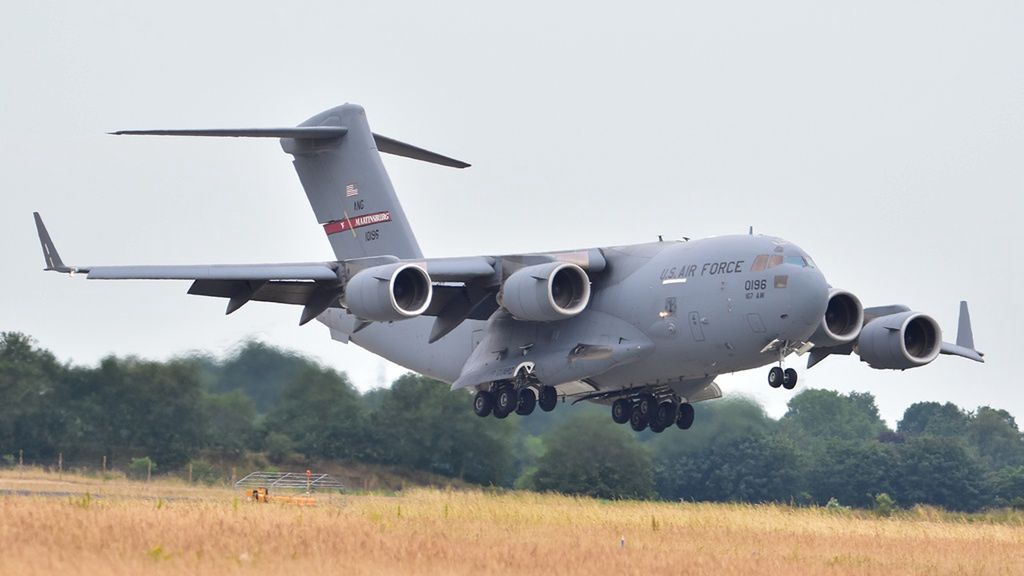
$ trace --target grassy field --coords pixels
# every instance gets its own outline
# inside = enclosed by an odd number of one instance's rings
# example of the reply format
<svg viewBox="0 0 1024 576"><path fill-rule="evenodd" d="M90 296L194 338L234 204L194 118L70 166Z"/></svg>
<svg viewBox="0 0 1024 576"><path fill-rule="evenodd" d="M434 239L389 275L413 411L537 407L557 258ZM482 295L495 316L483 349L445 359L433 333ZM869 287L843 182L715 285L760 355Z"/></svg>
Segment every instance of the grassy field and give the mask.
<svg viewBox="0 0 1024 576"><path fill-rule="evenodd" d="M1024 523L1021 516L952 516L932 510L917 510L884 519L865 513L771 506L613 502L526 493L493 494L476 491L410 490L398 495L323 495L315 508L249 503L233 490L190 486L170 481L145 483L5 470L0 477L0 574L433 574L719 574L1024 574Z"/></svg>

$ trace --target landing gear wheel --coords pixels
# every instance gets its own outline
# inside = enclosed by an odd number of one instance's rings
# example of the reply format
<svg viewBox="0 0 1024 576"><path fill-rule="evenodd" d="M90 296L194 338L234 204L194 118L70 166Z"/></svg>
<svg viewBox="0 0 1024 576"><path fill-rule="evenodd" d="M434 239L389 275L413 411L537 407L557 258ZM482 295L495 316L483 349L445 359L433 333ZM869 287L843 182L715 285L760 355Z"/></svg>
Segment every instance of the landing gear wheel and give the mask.
<svg viewBox="0 0 1024 576"><path fill-rule="evenodd" d="M519 391L517 408L515 410L518 415L526 416L531 414L535 409L537 402L536 396L531 388L524 388Z"/></svg>
<svg viewBox="0 0 1024 576"><path fill-rule="evenodd" d="M782 384L783 387L788 390L792 390L797 385L798 375L795 369L789 368L784 371L784 374Z"/></svg>
<svg viewBox="0 0 1024 576"><path fill-rule="evenodd" d="M637 407L642 414L650 420L652 419L657 410L658 402L654 396L650 394L641 394L638 400Z"/></svg>
<svg viewBox="0 0 1024 576"><path fill-rule="evenodd" d="M647 418L638 407L634 407L631 414L630 421L630 425L633 430L637 432L643 431L648 426L648 420Z"/></svg>
<svg viewBox="0 0 1024 576"><path fill-rule="evenodd" d="M694 422L695 412L693 405L688 403L682 403L679 407L678 415L676 423L677 427L684 430L689 429Z"/></svg>
<svg viewBox="0 0 1024 576"><path fill-rule="evenodd" d="M665 429L665 427L660 425L660 424L653 422L651 422L649 426L650 430L655 433L658 434L662 433Z"/></svg>
<svg viewBox="0 0 1024 576"><path fill-rule="evenodd" d="M518 402L518 396L516 391L511 385L504 385L496 392L495 405L493 411L495 416L499 418L504 418L516 409Z"/></svg>
<svg viewBox="0 0 1024 576"><path fill-rule="evenodd" d="M538 402L539 406L543 411L548 412L552 411L556 406L558 397L556 389L551 386L542 386Z"/></svg>
<svg viewBox="0 0 1024 576"><path fill-rule="evenodd" d="M614 422L618 424L623 424L630 421L633 410L633 406L630 400L623 398L615 401L612 405L612 417Z"/></svg>
<svg viewBox="0 0 1024 576"><path fill-rule="evenodd" d="M494 407L494 397L490 392L484 391L478 391L474 398L473 405L473 409L477 416L482 417L486 417L490 415Z"/></svg>
<svg viewBox="0 0 1024 576"><path fill-rule="evenodd" d="M784 373L781 367L775 366L770 369L768 377L768 381L769 385L773 388L778 388L783 384L784 380Z"/></svg>
<svg viewBox="0 0 1024 576"><path fill-rule="evenodd" d="M663 430L676 422L677 414L677 408L675 404L671 402L664 402L659 404L652 420L651 425L652 430L659 431L654 428L659 428Z"/></svg>

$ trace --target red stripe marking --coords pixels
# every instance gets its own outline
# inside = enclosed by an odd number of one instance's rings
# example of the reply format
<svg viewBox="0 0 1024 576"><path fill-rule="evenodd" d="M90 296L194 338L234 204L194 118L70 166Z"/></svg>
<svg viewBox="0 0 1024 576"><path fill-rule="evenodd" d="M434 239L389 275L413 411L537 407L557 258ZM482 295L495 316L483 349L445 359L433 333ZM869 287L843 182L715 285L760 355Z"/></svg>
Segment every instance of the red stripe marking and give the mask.
<svg viewBox="0 0 1024 576"><path fill-rule="evenodd" d="M362 227L391 221L391 215L389 211L383 211L341 220L336 220L323 224L325 232L329 235Z"/></svg>

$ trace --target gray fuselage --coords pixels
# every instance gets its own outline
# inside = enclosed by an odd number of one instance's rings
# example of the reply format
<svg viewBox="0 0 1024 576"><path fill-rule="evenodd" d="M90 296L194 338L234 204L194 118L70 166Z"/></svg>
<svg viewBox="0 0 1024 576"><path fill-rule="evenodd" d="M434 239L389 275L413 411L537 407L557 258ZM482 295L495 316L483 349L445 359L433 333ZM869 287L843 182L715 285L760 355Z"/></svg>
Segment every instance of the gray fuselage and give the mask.
<svg viewBox="0 0 1024 576"><path fill-rule="evenodd" d="M822 321L830 292L823 275L799 247L778 238L746 235L715 237L685 242L662 242L601 249L608 266L592 277L592 298L586 310L577 317L554 322L528 322L504 338L503 349L522 350L525 360L552 352L563 354L576 344L606 344L624 340L648 340L643 356L586 379L598 391L645 385L674 385L709 382L715 375L758 367L778 361L779 353L761 351L772 341L804 342ZM435 343L427 343L433 319L424 317L386 324L374 324L353 333L357 321L341 309L332 309L320 316L336 338L345 339L409 369L448 382L455 382L472 352L484 337L487 322L469 320ZM573 333L583 334L587 342L573 340ZM545 382L554 386L566 382Z"/></svg>

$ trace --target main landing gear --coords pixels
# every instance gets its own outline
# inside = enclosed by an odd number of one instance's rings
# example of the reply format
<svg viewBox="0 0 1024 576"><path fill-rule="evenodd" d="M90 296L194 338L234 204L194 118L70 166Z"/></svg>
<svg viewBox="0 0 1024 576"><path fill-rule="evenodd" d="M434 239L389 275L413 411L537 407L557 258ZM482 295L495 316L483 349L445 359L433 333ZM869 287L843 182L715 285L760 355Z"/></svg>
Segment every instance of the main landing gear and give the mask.
<svg viewBox="0 0 1024 576"><path fill-rule="evenodd" d="M674 424L681 429L688 429L692 426L694 419L694 409L692 404L681 402L679 398L674 396L660 398L650 393L643 393L633 397L621 398L614 401L611 408L613 421L620 424L624 424L628 422L633 430L639 432L649 427L654 433L660 433Z"/></svg>
<svg viewBox="0 0 1024 576"><path fill-rule="evenodd" d="M521 383L519 387L511 381L492 384L489 389L478 391L474 397L473 406L474 412L481 417L486 417L493 414L496 418L503 419L513 413L523 416L532 414L537 407L546 412L550 412L556 407L558 396L554 386L538 386Z"/></svg>

